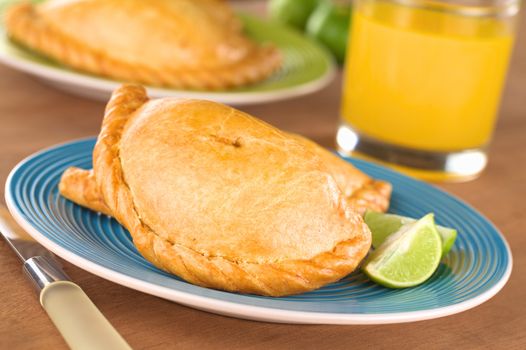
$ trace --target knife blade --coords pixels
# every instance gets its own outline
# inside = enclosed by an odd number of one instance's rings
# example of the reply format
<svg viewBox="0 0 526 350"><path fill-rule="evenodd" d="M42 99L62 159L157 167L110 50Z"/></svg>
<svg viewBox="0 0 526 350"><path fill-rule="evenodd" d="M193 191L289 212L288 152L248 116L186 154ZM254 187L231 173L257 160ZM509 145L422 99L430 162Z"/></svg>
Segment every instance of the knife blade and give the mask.
<svg viewBox="0 0 526 350"><path fill-rule="evenodd" d="M18 257L23 263L23 270L38 292L41 304L71 349L132 349L102 314L78 285L72 282L52 253L35 241L18 225L4 206L0 205L0 233Z"/></svg>
<svg viewBox="0 0 526 350"><path fill-rule="evenodd" d="M18 226L5 207L0 206L0 232L4 237L6 241L22 262L24 262L29 259L36 256L43 256L55 259L55 255L36 242L24 231ZM55 260L58 264L58 260Z"/></svg>

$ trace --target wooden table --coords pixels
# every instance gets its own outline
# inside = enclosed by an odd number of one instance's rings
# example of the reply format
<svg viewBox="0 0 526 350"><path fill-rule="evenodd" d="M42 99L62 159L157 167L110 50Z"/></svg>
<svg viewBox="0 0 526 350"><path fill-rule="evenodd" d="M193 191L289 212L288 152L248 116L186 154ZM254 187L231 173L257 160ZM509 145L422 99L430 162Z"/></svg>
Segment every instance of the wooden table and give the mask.
<svg viewBox="0 0 526 350"><path fill-rule="evenodd" d="M195 310L114 284L64 262L65 270L86 292L106 316L134 348L143 349L224 349L236 348L249 349L342 349L413 348L436 349L447 348L526 349L526 107L526 39L523 35L517 44L505 93L500 118L490 153L490 165L479 179L468 183L440 185L474 206L495 223L505 235L513 250L514 268L510 281L499 294L479 307L447 318L406 324L374 326L307 326L260 323L224 317ZM0 65L0 183L4 183L9 170L22 158L44 147L67 140L98 134L104 104L68 95L45 85L35 79ZM67 346L40 306L33 290L22 274L21 265L4 241L0 239L0 349L61 349ZM242 108L284 129L303 134L328 147L332 147L337 123L341 81L339 77L326 89L310 96L289 101ZM522 33L526 33L526 21L522 22ZM3 197L3 185L0 192Z"/></svg>

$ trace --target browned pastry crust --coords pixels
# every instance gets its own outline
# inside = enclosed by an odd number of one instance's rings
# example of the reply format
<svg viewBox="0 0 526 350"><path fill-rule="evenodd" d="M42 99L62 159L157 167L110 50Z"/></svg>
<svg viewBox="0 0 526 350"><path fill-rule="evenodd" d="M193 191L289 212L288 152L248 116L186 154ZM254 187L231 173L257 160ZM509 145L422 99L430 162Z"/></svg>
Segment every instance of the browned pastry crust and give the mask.
<svg viewBox="0 0 526 350"><path fill-rule="evenodd" d="M278 69L281 63L281 56L274 46L255 44L243 34L242 26L225 2L214 0L94 0L77 1L50 0L38 5L25 3L14 5L6 11L5 24L9 36L28 47L73 68L115 79L151 85L185 89L223 89L241 86L261 81Z"/></svg>
<svg viewBox="0 0 526 350"><path fill-rule="evenodd" d="M178 99L166 99L149 101L143 88L136 86L124 86L115 91L107 107L103 125L93 154L94 172L71 169L65 172L59 189L64 196L90 208L111 214L130 231L135 245L142 255L158 267L175 274L194 284L230 291L276 296L305 292L338 280L354 270L367 253L371 243L370 233L360 214L350 206L348 197L359 206L388 202L389 185L372 180L328 152L317 150L315 144L286 134L237 110L213 102ZM331 162L342 182L347 177L354 183L355 192L343 195L325 162Z"/></svg>
<svg viewBox="0 0 526 350"><path fill-rule="evenodd" d="M332 176L345 197L349 205L357 212L363 215L366 210L370 210L380 212L385 212L389 208L389 204L392 188L389 183L372 179L330 152L309 140L297 135L290 135L316 147L316 151L324 160L327 165ZM60 185L60 191L63 196L83 206L91 209L111 216L111 212L106 206L99 191L94 178L93 170L87 170L71 167L64 172Z"/></svg>
<svg viewBox="0 0 526 350"><path fill-rule="evenodd" d="M372 179L368 176L326 149L309 140L298 135L290 135L300 140L308 147L322 158L329 171L349 204L353 209L363 215L366 210L385 212L388 208L392 188L389 183Z"/></svg>
<svg viewBox="0 0 526 350"><path fill-rule="evenodd" d="M74 202L82 206L90 208L92 210L111 216L112 212L106 205L99 190L95 180L93 170L86 170L73 167L69 167L64 173L59 184L59 190L62 195Z"/></svg>

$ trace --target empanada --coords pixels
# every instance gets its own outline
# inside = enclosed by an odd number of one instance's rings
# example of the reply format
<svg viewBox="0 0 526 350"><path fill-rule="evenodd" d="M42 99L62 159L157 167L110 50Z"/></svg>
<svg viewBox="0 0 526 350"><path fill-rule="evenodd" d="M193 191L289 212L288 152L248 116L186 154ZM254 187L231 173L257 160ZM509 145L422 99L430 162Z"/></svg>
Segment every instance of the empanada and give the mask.
<svg viewBox="0 0 526 350"><path fill-rule="evenodd" d="M128 85L116 90L107 106L104 121L93 154L93 170L67 169L59 185L61 194L77 203L113 216L130 231L135 245L144 257L155 265L197 285L230 291L276 296L305 292L342 278L354 270L370 249L371 235L359 212L369 205L378 210L385 210L389 201L390 185L369 178L344 161L299 136L291 136L249 115L227 106L208 101L168 98L149 101L143 87ZM357 200L364 192L374 199Z"/></svg>
<svg viewBox="0 0 526 350"><path fill-rule="evenodd" d="M281 59L278 50L273 46L256 44L243 33L242 25L225 1L215 0L49 0L37 5L25 3L15 5L8 9L5 18L5 24L9 36L20 43L61 63L83 71L120 80L143 83L148 85L195 89L221 89L245 85L263 80L279 67Z"/></svg>

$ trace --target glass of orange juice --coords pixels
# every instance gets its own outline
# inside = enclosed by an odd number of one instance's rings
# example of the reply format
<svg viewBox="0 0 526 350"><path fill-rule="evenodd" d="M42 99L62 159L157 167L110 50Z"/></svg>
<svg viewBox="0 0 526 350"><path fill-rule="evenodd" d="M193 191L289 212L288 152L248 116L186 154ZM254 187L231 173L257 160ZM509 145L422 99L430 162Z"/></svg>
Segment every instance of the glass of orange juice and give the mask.
<svg viewBox="0 0 526 350"><path fill-rule="evenodd" d="M491 138L514 37L514 22L520 3L516 0L355 0L345 69L340 126L337 135L337 142L340 152L379 160L418 177L433 181L460 181L475 177L485 168L487 161L486 150Z"/></svg>

